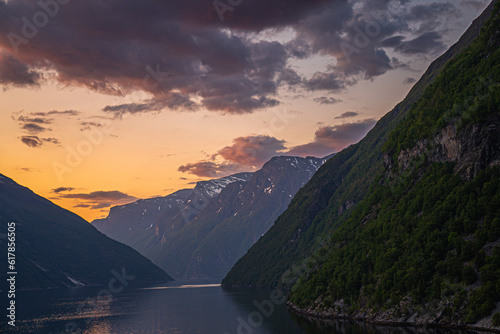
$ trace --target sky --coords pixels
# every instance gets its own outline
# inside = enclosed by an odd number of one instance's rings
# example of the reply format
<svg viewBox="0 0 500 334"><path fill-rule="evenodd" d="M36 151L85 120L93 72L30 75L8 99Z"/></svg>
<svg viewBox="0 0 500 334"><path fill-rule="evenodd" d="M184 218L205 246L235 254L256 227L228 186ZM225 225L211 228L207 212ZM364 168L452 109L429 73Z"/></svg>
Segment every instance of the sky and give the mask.
<svg viewBox="0 0 500 334"><path fill-rule="evenodd" d="M138 199L167 195L179 189L192 188L197 181L221 177L243 171L256 171L273 156L284 155L324 157L361 140L380 118L402 100L430 63L454 43L490 1L359 0L182 0L0 0L0 172L57 204L80 215L89 221L106 216L111 206L129 203Z"/></svg>

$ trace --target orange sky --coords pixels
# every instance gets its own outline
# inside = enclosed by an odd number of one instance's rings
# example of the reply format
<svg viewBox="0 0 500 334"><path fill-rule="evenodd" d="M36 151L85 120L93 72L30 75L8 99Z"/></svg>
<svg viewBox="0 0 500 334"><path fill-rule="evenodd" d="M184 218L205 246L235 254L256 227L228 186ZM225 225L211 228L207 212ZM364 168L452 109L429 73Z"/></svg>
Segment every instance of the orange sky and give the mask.
<svg viewBox="0 0 500 334"><path fill-rule="evenodd" d="M148 98L149 94L139 90L121 97L107 95L76 86L63 85L54 80L48 80L38 88L20 88L6 86L0 92L0 172L59 205L80 215L89 221L107 215L109 208L106 204L98 207L106 199L63 198L53 190L62 187L73 189L63 194L89 194L99 191L116 191L128 195L121 198L112 198L107 202L112 205L127 203L135 199L166 195L182 188L191 188L200 177L178 171L179 166L207 159L238 137L265 134L284 141L287 148L313 141L315 131L322 126L331 126L373 118L378 119L402 100L412 85L404 82L407 77L418 78L433 59L429 57L401 58L409 66L388 72L371 80L363 80L343 91L333 94L279 89L281 105L240 115L234 115L200 109L196 111L174 111L166 109L156 113L146 113L113 118L102 111L103 106L136 102ZM21 142L20 138L29 134L26 129L21 129L20 116L29 117L37 113L74 110L75 114L51 114L46 116L50 121L50 130L43 133L45 138L58 138L58 143L45 142L41 147L30 147ZM319 56L290 64L306 76L332 61L328 56ZM467 13L459 26L447 33L447 45L456 41L479 11ZM320 96L333 97L342 101L331 105L323 105L313 101ZM85 129L83 122L105 124L107 128ZM356 111L358 115L348 119L335 118L348 111ZM277 113L288 115L285 123L276 123ZM82 152L68 160L69 152ZM266 37L271 40L282 38L277 36Z"/></svg>

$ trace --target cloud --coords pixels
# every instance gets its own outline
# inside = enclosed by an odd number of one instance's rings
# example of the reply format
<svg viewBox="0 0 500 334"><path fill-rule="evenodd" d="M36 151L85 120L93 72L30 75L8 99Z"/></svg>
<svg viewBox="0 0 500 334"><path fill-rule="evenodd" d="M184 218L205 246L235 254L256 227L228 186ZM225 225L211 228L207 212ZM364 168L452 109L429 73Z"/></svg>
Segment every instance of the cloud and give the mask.
<svg viewBox="0 0 500 334"><path fill-rule="evenodd" d="M41 125L46 125L53 124L55 117L69 116L69 117L78 115L80 112L73 110L69 110L61 111L53 110L46 112L32 112L25 115L23 111L13 113L12 119L18 121L21 130L29 135L20 137L21 141L28 146L33 148L40 147L46 142L56 144L60 144L59 138L41 138L37 136L42 132L52 131L52 128Z"/></svg>
<svg viewBox="0 0 500 334"><path fill-rule="evenodd" d="M21 139L22 142L26 145L30 147L35 148L40 147L43 143L41 139L40 141L40 138L36 136L22 136Z"/></svg>
<svg viewBox="0 0 500 334"><path fill-rule="evenodd" d="M52 189L51 192L56 193L67 192L75 190L75 188L69 187L57 187L59 188Z"/></svg>
<svg viewBox="0 0 500 334"><path fill-rule="evenodd" d="M119 191L96 191L88 193L81 193L61 194L61 192L70 190L62 190L58 192L58 199L73 199L77 201L76 206L74 207L85 208L89 208L95 210L109 207L113 205L118 205L127 204L133 202L138 199L135 197ZM53 190L65 189L63 188L57 188Z"/></svg>
<svg viewBox="0 0 500 334"><path fill-rule="evenodd" d="M213 178L227 175L238 172L238 166L233 164L223 163L218 163L211 161L201 161L194 163L188 163L179 167L178 171L195 175L199 177L208 177ZM195 182L188 184L197 184Z"/></svg>
<svg viewBox="0 0 500 334"><path fill-rule="evenodd" d="M173 110L188 110L192 111L196 109L196 104L184 95L176 93L166 94L164 96L153 99L146 100L141 103L131 103L111 106L109 105L103 108L103 111L114 114L115 117L121 117L125 114L133 114L154 112L158 112L166 108Z"/></svg>
<svg viewBox="0 0 500 334"><path fill-rule="evenodd" d="M73 206L75 208L90 208L91 206L92 205L82 204L78 204Z"/></svg>
<svg viewBox="0 0 500 334"><path fill-rule="evenodd" d="M266 0L244 1L225 10L220 7L221 1L167 1L145 0L102 1L98 0L75 1L59 6L59 14L49 18L49 23L40 29L35 39L22 36L23 21L19 17L33 18L33 14L41 10L39 2L26 0L0 1L0 84L4 86L31 87L39 85L46 80L41 73L50 73L50 79L68 87L82 87L105 94L123 96L136 91L146 92L149 97L132 103L103 106L104 111L118 117L123 115L156 112L169 109L192 111L202 109L229 114L242 114L273 107L281 103L278 93L281 86L312 91L340 91L362 80L368 80L400 66L396 56L389 57L382 42L401 35L400 40L392 40L391 48L396 54L407 55L433 53L443 47L442 36L446 30L447 17L460 15L452 3L409 4L401 5L401 1L293 0ZM314 56L324 56L332 59L327 70L307 77L290 67L294 59L304 60ZM291 30L291 39L286 42L263 40L257 33L264 31L284 31ZM359 31L365 32L375 21L379 26L366 43L359 44ZM387 14L380 23L374 18L377 13Z"/></svg>
<svg viewBox="0 0 500 334"><path fill-rule="evenodd" d="M55 138L42 138L42 141L47 142L54 144L60 144L60 143L59 139Z"/></svg>
<svg viewBox="0 0 500 334"><path fill-rule="evenodd" d="M306 89L312 91L321 90L333 92L337 92L345 89L346 85L345 81L340 78L337 73L329 72L317 72L309 79L304 81L304 85Z"/></svg>
<svg viewBox="0 0 500 334"><path fill-rule="evenodd" d="M247 171L259 169L265 163L275 156L282 155L302 156L303 157L310 156L323 157L342 149L361 140L366 134L375 124L377 120L371 119L367 119L359 121L332 126L322 126L315 132L315 139L313 142L293 147L288 149L285 141L269 136L254 136L238 137L233 140L233 144L220 149L207 160L184 164L178 168L178 171L195 175L199 177L208 178L214 178L228 175L243 171ZM358 112L347 112L343 114L344 118L357 116Z"/></svg>
<svg viewBox="0 0 500 334"><path fill-rule="evenodd" d="M352 111L348 111L343 113L339 116L335 117L335 119L343 119L353 117L355 117L359 115L359 112Z"/></svg>
<svg viewBox="0 0 500 334"><path fill-rule="evenodd" d="M315 98L314 101L315 102L322 105L331 105L336 104L342 102L342 100L331 97L318 97L320 98Z"/></svg>
<svg viewBox="0 0 500 334"><path fill-rule="evenodd" d="M259 135L261 136L254 136L240 137L233 139L233 143L231 146L227 146L219 150L212 158L213 159L218 156L222 157L225 160L239 165L254 166L260 167L271 158L281 153L286 149L285 145L285 141L276 139L275 137Z"/></svg>
<svg viewBox="0 0 500 334"><path fill-rule="evenodd" d="M286 150L285 141L269 136L260 135L254 136L238 137L234 139L232 145L224 147L219 150L210 156L210 160L201 161L193 163L188 163L179 167L178 171L185 173L189 173L201 177L219 177L243 171L254 170L262 167L262 165L273 157L281 154ZM217 160L223 160L219 163Z"/></svg>
<svg viewBox="0 0 500 334"><path fill-rule="evenodd" d="M48 119L40 117L27 117L20 115L17 119L19 122L26 123L48 124L52 123L52 119Z"/></svg>
<svg viewBox="0 0 500 334"><path fill-rule="evenodd" d="M31 113L31 115L38 116L44 116L57 115L61 115L74 116L79 115L80 112L75 110L66 110L62 111L52 110L53 111L43 112L35 112Z"/></svg>
<svg viewBox="0 0 500 334"><path fill-rule="evenodd" d="M10 85L18 87L38 86L39 82L41 78L40 74L36 71L32 70L28 65L15 58L11 55L5 54L0 52L0 84L5 85Z"/></svg>
<svg viewBox="0 0 500 334"><path fill-rule="evenodd" d="M91 122L85 121L80 123L81 127L82 125L81 131L90 130L93 128L102 128L104 125L100 123L94 122Z"/></svg>
<svg viewBox="0 0 500 334"><path fill-rule="evenodd" d="M339 152L346 147L357 142L362 139L375 124L377 120L371 119L367 119L358 122L346 123L340 125L320 127L315 134L315 138L313 142L291 148L287 154L292 155L303 156L303 157L312 155L320 157L328 155L335 152Z"/></svg>
<svg viewBox="0 0 500 334"><path fill-rule="evenodd" d="M95 201L108 200L114 201L123 200L135 200L136 198L119 191L97 191L89 193L65 194L59 196L62 198L78 199Z"/></svg>
<svg viewBox="0 0 500 334"><path fill-rule="evenodd" d="M21 130L23 130L31 135L36 135L40 133L48 131L52 131L52 129L39 125L41 124L46 125L52 123L53 119L47 118L43 116L30 114L27 116L21 115L17 116L19 117L12 116L13 119L18 121ZM20 113L14 113L15 115Z"/></svg>
<svg viewBox="0 0 500 334"><path fill-rule="evenodd" d="M443 51L446 47L442 41L440 33L434 32L427 32L411 40L407 41L401 41L393 48L397 51L401 53L406 55L429 54L435 54L438 52Z"/></svg>
<svg viewBox="0 0 500 334"><path fill-rule="evenodd" d="M21 168L17 168L25 172L40 172L42 171L38 169L23 167L19 167Z"/></svg>
<svg viewBox="0 0 500 334"><path fill-rule="evenodd" d="M114 204L110 202L104 202L102 203L101 203L91 206L91 209L95 210L98 209L107 208L112 206Z"/></svg>
<svg viewBox="0 0 500 334"><path fill-rule="evenodd" d="M477 1L471 0L467 1L467 0L465 1L461 1L460 4L464 6L466 6L472 8L477 11L484 9L489 2L487 1Z"/></svg>
<svg viewBox="0 0 500 334"><path fill-rule="evenodd" d="M290 86L295 86L301 84L302 80L303 80L301 76L294 70L290 68L284 68L279 75L279 81L280 83L284 83Z"/></svg>
<svg viewBox="0 0 500 334"><path fill-rule="evenodd" d="M406 18L411 23L417 24L417 28L414 30L418 33L425 33L431 30L437 30L442 23L441 18L446 17L450 19L460 17L460 10L451 3L449 2L441 3L443 2L434 2L427 4L418 4L409 8L409 11Z"/></svg>
<svg viewBox="0 0 500 334"><path fill-rule="evenodd" d="M332 126L322 126L315 132L315 141L303 145L299 145L288 149L285 141L269 136L254 136L238 137L233 140L233 144L220 149L207 160L184 164L178 168L178 171L195 175L199 177L212 178L224 176L243 171L247 171L259 169L265 163L273 157L284 154L295 156L312 156L323 157L335 152L337 152L348 146L357 142L364 137L369 130L373 127L376 122L374 119L366 119L361 121ZM359 113L353 112L345 112L344 118L357 116Z"/></svg>
<svg viewBox="0 0 500 334"><path fill-rule="evenodd" d="M21 129L25 130L30 133L36 134L37 133L48 131L50 131L51 130L34 123L25 123L25 124L21 126Z"/></svg>
<svg viewBox="0 0 500 334"><path fill-rule="evenodd" d="M23 143L28 146L33 148L37 148L41 147L44 143L44 142L48 142L54 144L60 144L60 141L56 138L41 138L37 136L31 135L33 136L24 136L20 137L22 143Z"/></svg>
<svg viewBox="0 0 500 334"><path fill-rule="evenodd" d="M418 81L416 80L418 79L416 79L412 77L408 77L404 79L403 83L406 84L412 84Z"/></svg>

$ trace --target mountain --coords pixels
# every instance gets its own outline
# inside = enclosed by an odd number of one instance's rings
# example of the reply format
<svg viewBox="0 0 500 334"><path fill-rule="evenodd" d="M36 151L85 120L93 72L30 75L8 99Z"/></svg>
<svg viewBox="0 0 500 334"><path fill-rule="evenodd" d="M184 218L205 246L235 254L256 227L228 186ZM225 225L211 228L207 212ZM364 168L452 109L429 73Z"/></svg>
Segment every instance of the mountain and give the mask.
<svg viewBox="0 0 500 334"><path fill-rule="evenodd" d="M285 210L298 189L304 185L327 159L288 157L275 157L269 161L256 173L240 173L221 179L198 182L194 190L182 190L182 198L178 192L163 198L144 200L111 209L109 215L106 219L93 222L94 226L110 237L128 244L149 258L160 267L169 268L169 272L176 278L189 279L205 279L220 280L238 259L267 231L278 216Z"/></svg>
<svg viewBox="0 0 500 334"><path fill-rule="evenodd" d="M7 232L9 223L15 222L15 251L17 276L16 285L18 289L65 287L72 287L88 285L107 285L114 276L113 273L124 273L135 277L130 283L139 284L169 281L173 279L133 249L105 236L82 218L37 195L27 188L21 186L0 173L0 221L3 230L0 241L4 254L7 254ZM7 256L1 256L0 264L3 268L7 268ZM6 269L1 274L2 283L6 281Z"/></svg>
<svg viewBox="0 0 500 334"><path fill-rule="evenodd" d="M163 254L169 254L156 262L161 267L170 267L174 277L181 277L189 279L199 278L222 279L232 266L272 225L276 219L286 208L295 194L312 176L326 160L317 158L275 157L269 161L246 182L233 183L221 191L220 195L203 208L195 218L181 230L165 242L162 249Z"/></svg>
<svg viewBox="0 0 500 334"><path fill-rule="evenodd" d="M184 189L167 196L140 200L130 204L112 207L108 216L104 219L93 220L92 225L100 231L113 239L126 244L136 249L140 249L142 253L147 253L146 250L150 243L156 244L154 236L160 234L160 221L165 222L169 218L173 218L177 216L185 206L184 204L193 193L193 189ZM144 250L140 247L144 244Z"/></svg>
<svg viewBox="0 0 500 334"><path fill-rule="evenodd" d="M296 195L289 207L269 230L232 269L223 281L225 285L255 285L291 287L290 306L298 312L320 316L334 317L339 316L380 323L389 322L458 326L468 325L489 328L500 325L500 313L493 313L500 300L500 53L500 7L494 0L456 44L430 66L428 70L403 102L381 119L374 128L361 142L346 149L328 161Z"/></svg>
<svg viewBox="0 0 500 334"><path fill-rule="evenodd" d="M164 244L171 234L181 229L195 217L200 211L204 207L228 185L234 182L244 182L250 179L254 173L239 173L234 175L212 180L197 182L195 189L183 189L167 196L140 200L130 204L112 207L106 219L93 220L92 225L111 238L124 243L135 249L148 258L155 259L163 257L162 249Z"/></svg>

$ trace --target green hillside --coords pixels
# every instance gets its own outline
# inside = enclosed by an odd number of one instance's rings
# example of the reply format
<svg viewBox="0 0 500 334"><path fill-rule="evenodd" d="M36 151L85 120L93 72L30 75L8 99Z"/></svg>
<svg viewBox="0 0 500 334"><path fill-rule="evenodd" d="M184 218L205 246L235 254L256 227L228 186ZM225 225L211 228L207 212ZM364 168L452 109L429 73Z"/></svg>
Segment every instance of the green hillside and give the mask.
<svg viewBox="0 0 500 334"><path fill-rule="evenodd" d="M277 220L274 225L236 264L222 282L226 285L281 286L290 287L300 275L300 270L295 268L305 266L309 257L321 258L319 251L329 239L332 232L349 219L353 210L366 196L370 188L384 171L384 154L388 149L387 144L388 138L392 143L400 130L395 127L406 118L405 124L412 121L406 117L427 88L434 82L448 62L470 45L490 16L493 9L493 2L478 19L474 21L472 25L456 44L431 64L426 72L404 100L381 119L362 141L345 149L329 160L297 194L287 209ZM395 134L389 136L396 129Z"/></svg>
<svg viewBox="0 0 500 334"><path fill-rule="evenodd" d="M389 310L396 310L399 318L409 317L416 312L434 317L438 323L474 323L490 316L500 299L500 51L500 6L497 5L492 16L477 39L467 50L451 61L390 135L384 147L388 155L386 169L373 184L368 196L356 206L345 223L332 234L327 260L300 280L293 290L291 302L302 308L323 312L355 314L360 311L373 315L378 311L385 315Z"/></svg>

